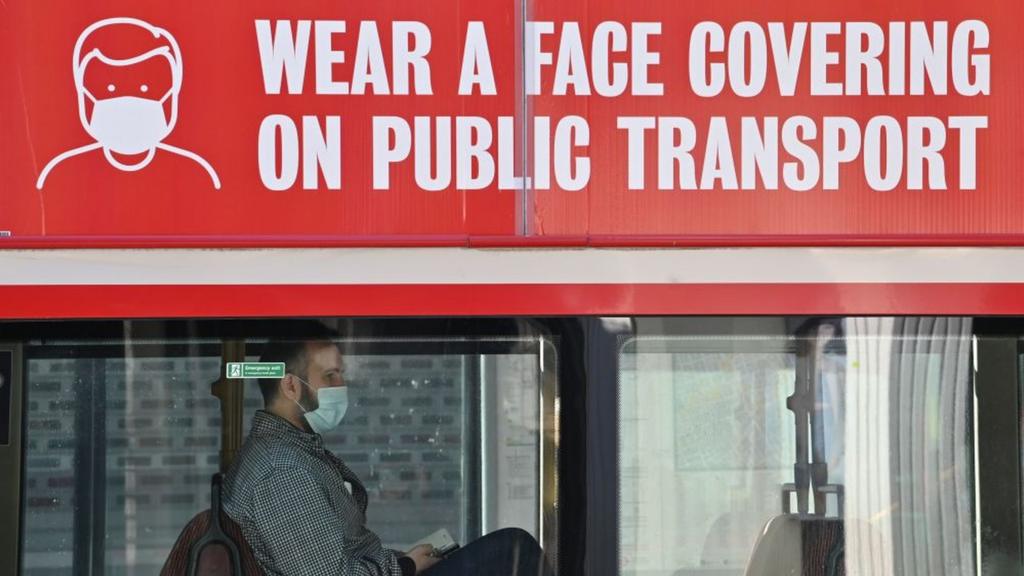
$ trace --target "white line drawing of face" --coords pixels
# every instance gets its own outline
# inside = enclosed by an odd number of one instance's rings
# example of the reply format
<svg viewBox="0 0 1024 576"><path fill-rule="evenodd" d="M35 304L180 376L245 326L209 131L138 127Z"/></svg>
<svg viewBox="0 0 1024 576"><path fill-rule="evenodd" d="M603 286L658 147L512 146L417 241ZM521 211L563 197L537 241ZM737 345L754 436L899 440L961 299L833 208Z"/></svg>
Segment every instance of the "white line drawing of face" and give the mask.
<svg viewBox="0 0 1024 576"><path fill-rule="evenodd" d="M121 171L132 172L141 170L150 164L158 150L185 157L199 164L210 177L215 189L220 189L220 180L212 166L198 154L162 142L172 132L178 120L178 101L183 78L182 55L177 41L168 31L136 18L116 17L98 21L90 25L79 35L74 49L72 62L79 117L82 127L96 142L64 152L52 159L41 172L37 182L37 189L42 189L49 173L61 162L75 156L101 149L108 163ZM156 99L127 96L100 99L84 86L85 74L89 64L98 61L109 66L131 66L152 58L163 58L169 63L172 78L171 87ZM99 29L117 25L127 25L142 28L166 44L125 60L111 58L96 47L83 56L82 49L89 37ZM113 153L128 155L146 154L143 159L131 165L115 157ZM170 99L169 117L165 114L164 103ZM87 99L92 102L91 114L87 113Z"/></svg>
<svg viewBox="0 0 1024 576"><path fill-rule="evenodd" d="M113 101L118 104L142 100L141 98L125 97L98 100L84 85L85 73L89 64L95 60L111 66L130 66L155 57L161 57L167 60L172 74L172 86L159 100L146 99L147 102L158 103L162 115L164 99L170 98L170 118L165 120L166 126L161 132L157 141L152 143L153 147L169 134L176 124L178 113L178 99L183 77L182 59L180 49L174 37L164 29L155 27L143 21L132 18L111 18L94 23L85 29L77 40L73 57L73 66L75 85L78 96L79 117L83 127L98 142L105 144L104 139L110 137L96 127L97 111L103 114L103 107L100 103ZM121 60L109 58L98 47L83 56L81 50L86 41L93 32L106 26L125 24L139 26L152 33L154 38L166 41L170 45L156 48L137 56ZM129 130L138 128L139 124L132 124L133 120L147 122L140 114L132 115L130 109L128 114L109 116L114 123L123 122L119 125ZM109 147L118 152L133 154L145 151L130 148L119 151L115 146L119 143L114 140ZM94 104L92 118L87 118L86 99L91 99ZM149 112L155 112L156 104L149 106Z"/></svg>

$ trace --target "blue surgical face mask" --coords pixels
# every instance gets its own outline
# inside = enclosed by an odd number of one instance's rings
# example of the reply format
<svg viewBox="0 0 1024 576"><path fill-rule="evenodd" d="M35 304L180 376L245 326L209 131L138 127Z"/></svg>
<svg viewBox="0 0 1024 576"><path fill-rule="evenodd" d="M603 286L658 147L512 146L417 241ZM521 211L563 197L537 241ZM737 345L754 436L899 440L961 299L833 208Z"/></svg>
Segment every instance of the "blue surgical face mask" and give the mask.
<svg viewBox="0 0 1024 576"><path fill-rule="evenodd" d="M347 411L348 405L348 389L344 386L337 387L326 387L315 390L318 402L317 410L307 411L298 401L294 401L303 412L306 420L315 433L324 434L336 428L342 421ZM313 391L314 389L310 384L301 378L294 376Z"/></svg>

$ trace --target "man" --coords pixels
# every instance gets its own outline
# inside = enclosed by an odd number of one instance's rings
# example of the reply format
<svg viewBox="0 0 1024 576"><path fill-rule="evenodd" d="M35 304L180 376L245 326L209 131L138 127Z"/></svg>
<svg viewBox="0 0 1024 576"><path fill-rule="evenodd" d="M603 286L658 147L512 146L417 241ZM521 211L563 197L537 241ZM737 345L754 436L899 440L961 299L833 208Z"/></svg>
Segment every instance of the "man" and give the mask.
<svg viewBox="0 0 1024 576"><path fill-rule="evenodd" d="M366 527L367 492L358 477L337 457L324 448L321 434L339 426L349 406L342 356L337 346L329 340L307 341L272 341L265 346L261 362L285 362L286 374L281 380L267 379L259 381L266 408L256 413L250 433L225 481L225 511L239 524L262 569L270 575L365 576L447 576L456 574L533 576L550 574L538 544L527 532L515 529L501 530L478 540L440 561L427 544L404 553L383 548L380 538Z"/></svg>

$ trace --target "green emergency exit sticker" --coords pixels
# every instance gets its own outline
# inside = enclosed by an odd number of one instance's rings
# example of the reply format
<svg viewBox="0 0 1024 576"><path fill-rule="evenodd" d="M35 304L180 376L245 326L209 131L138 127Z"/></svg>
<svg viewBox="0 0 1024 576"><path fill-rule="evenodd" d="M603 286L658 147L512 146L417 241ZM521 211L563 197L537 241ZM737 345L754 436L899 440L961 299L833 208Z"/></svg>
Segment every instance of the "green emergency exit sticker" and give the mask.
<svg viewBox="0 0 1024 576"><path fill-rule="evenodd" d="M266 378L274 378L279 379L285 377L285 363L257 362L233 362L227 364L226 371L227 379Z"/></svg>

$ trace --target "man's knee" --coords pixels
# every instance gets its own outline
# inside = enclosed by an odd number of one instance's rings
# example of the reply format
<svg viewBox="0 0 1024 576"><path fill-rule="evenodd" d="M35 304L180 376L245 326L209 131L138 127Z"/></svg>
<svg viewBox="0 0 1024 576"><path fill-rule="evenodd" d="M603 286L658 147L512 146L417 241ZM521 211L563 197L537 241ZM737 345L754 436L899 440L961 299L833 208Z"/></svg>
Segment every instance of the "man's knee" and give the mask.
<svg viewBox="0 0 1024 576"><path fill-rule="evenodd" d="M500 550L501 552L494 556L496 561L499 556L503 565L511 570L510 574L517 576L546 576L550 574L542 549L535 538L528 532L519 528L505 528L490 533L482 539L487 542L485 546L496 552Z"/></svg>
<svg viewBox="0 0 1024 576"><path fill-rule="evenodd" d="M540 551L539 543L536 540L530 533L520 528L504 528L493 533L495 537L499 538L510 547L522 551Z"/></svg>
<svg viewBox="0 0 1024 576"><path fill-rule="evenodd" d="M537 543L533 536L528 532L520 528L512 527L508 528L504 528L497 531L496 533L501 535L502 538L517 542L537 544Z"/></svg>

